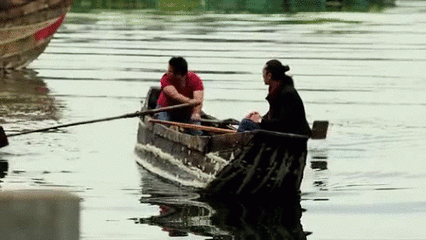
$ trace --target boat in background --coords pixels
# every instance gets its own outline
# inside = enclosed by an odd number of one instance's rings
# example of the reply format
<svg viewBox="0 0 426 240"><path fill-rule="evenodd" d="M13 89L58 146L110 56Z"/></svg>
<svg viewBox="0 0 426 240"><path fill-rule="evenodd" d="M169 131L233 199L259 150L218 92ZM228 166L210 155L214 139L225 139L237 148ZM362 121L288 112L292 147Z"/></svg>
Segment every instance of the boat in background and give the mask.
<svg viewBox="0 0 426 240"><path fill-rule="evenodd" d="M64 21L65 16L71 7L73 0L2 0L0 3L0 69L19 69L25 67L39 56L46 48L54 34Z"/></svg>

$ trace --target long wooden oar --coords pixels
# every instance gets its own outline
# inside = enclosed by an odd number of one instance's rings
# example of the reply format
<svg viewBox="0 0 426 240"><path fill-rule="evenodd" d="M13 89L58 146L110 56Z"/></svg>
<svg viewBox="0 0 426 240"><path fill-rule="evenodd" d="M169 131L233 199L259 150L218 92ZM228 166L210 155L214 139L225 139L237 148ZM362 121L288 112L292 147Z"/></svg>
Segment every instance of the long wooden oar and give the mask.
<svg viewBox="0 0 426 240"><path fill-rule="evenodd" d="M148 120L153 123L158 123L166 125L176 126L189 129L193 129L206 131L218 133L236 133L236 130L226 129L213 127L198 125L194 124L184 123L178 122L153 119Z"/></svg>
<svg viewBox="0 0 426 240"><path fill-rule="evenodd" d="M311 139L319 140L322 139L326 139L328 129L329 125L329 121L323 120L316 120L313 122L312 129L312 134ZM229 125L239 125L240 121L233 119L226 119L222 120L214 119L213 120L207 119L202 119L201 122L210 123L215 123Z"/></svg>
<svg viewBox="0 0 426 240"><path fill-rule="evenodd" d="M150 114L154 114L160 112L177 110L178 109L194 106L200 104L197 102L192 103L188 103L170 106L168 107L159 108L148 110L143 111L139 111L118 116L99 119L85 121L77 122L66 124L45 128L33 130L25 131L18 133L6 135L2 127L0 125L0 148L8 145L8 137L18 136L21 135L39 132L45 132L51 130L55 130L55 129L68 127L86 124L108 121L119 119L129 118L142 116Z"/></svg>

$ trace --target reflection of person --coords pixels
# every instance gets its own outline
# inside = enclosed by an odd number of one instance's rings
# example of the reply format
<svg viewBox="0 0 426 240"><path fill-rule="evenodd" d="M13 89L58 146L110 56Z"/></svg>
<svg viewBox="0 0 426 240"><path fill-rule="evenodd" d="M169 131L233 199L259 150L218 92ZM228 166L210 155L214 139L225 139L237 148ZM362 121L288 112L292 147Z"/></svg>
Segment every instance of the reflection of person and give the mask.
<svg viewBox="0 0 426 240"><path fill-rule="evenodd" d="M200 104L188 110L183 110L176 112L161 112L156 115L156 118L163 120L172 121L185 122L190 123L199 121L201 119L200 115L201 111L204 92L203 84L201 78L193 72L188 71L188 66L186 60L181 57L173 57L169 60L168 71L163 76L161 80L161 88L162 90L157 101L157 107L165 107L185 103L201 102Z"/></svg>
<svg viewBox="0 0 426 240"><path fill-rule="evenodd" d="M269 60L266 64L263 70L263 79L265 84L269 86L269 92L266 98L269 103L269 111L260 120L254 113L245 118L242 122L250 121L256 124L258 128L273 131L311 136L312 132L308 124L303 103L298 93L294 87L293 79L289 76L285 74L289 69L289 67L283 65L279 60ZM238 131L252 130L241 127Z"/></svg>

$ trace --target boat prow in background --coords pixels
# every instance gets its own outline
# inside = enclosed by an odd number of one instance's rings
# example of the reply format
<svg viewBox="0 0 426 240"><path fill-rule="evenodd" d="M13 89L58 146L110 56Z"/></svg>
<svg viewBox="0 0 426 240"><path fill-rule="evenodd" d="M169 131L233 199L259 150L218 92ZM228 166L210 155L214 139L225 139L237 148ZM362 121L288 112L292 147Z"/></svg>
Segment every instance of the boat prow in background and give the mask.
<svg viewBox="0 0 426 240"><path fill-rule="evenodd" d="M285 193L289 195L298 195L306 162L308 137L304 136L259 130L247 132L237 132L230 126L208 115L203 114L202 126L203 134L199 136L187 134L155 120L149 115L140 118L137 138L138 142L135 152L139 156L137 160L140 165L152 173L181 185L191 187L206 195L223 196L276 196ZM152 87L149 92L143 110L155 108L156 102L160 89Z"/></svg>
<svg viewBox="0 0 426 240"><path fill-rule="evenodd" d="M19 69L25 67L39 56L45 49L55 33L62 23L66 14L70 10L73 0L2 0L0 3L0 69Z"/></svg>

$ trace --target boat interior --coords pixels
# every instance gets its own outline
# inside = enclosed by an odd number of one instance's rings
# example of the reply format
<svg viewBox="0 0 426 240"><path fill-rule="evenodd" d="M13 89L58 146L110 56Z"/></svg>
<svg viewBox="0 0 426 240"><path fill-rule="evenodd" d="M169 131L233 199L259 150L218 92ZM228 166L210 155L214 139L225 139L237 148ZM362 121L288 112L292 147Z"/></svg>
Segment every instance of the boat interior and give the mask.
<svg viewBox="0 0 426 240"><path fill-rule="evenodd" d="M230 133L229 129L235 133L238 127L239 121L235 119L227 119L221 120L202 112L201 115L201 126L206 127L202 129L202 135L207 136L215 135L219 133ZM313 122L312 127L313 134L309 137L312 139L326 139L329 123L328 121L321 120L317 120ZM153 85L150 89L148 93L144 107L144 109L155 109L157 104L157 100L161 92L161 88ZM182 122L181 126L172 125L168 127L173 128L178 131L183 132L185 131L184 127ZM151 116L145 116L148 118L153 118L152 114ZM185 124L187 125L195 125L193 124ZM186 127L192 127L188 126Z"/></svg>

